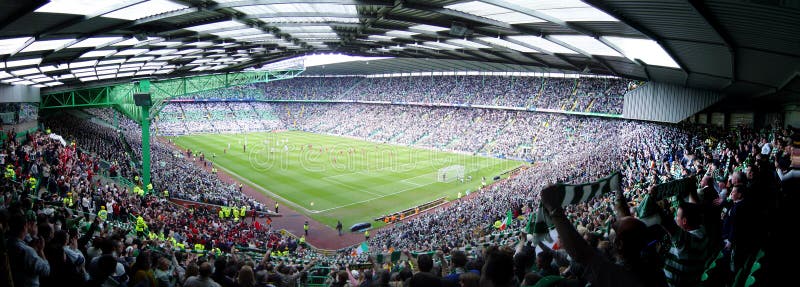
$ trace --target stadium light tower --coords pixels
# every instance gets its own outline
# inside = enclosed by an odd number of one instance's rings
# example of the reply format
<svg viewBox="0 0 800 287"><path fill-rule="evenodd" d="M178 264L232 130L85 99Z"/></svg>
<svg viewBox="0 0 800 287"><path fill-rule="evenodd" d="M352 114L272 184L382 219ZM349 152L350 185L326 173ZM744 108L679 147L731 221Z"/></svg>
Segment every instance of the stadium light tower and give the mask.
<svg viewBox="0 0 800 287"><path fill-rule="evenodd" d="M141 107L141 118L140 120L142 132L142 188L146 193L150 192L151 167L150 146L150 133L149 129L150 123L150 110L152 103L150 92L150 79L143 79L141 80L134 81L134 85L137 89L138 93L133 94L135 106Z"/></svg>

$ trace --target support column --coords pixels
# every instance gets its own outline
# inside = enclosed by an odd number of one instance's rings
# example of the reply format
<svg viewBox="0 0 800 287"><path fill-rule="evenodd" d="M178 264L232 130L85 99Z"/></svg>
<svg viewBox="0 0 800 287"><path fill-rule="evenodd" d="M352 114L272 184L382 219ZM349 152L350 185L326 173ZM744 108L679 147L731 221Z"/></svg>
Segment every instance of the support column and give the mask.
<svg viewBox="0 0 800 287"><path fill-rule="evenodd" d="M147 194L151 191L148 188L151 182L151 158L150 135L150 105L141 106L141 117L142 141L142 187ZM149 93L150 84L150 80L141 80L139 83L139 93Z"/></svg>
<svg viewBox="0 0 800 287"><path fill-rule="evenodd" d="M145 189L145 192L149 192L148 186L150 183L151 176L150 135L150 123L149 114L150 106L142 106L142 117L141 121L142 133L142 174L143 189Z"/></svg>

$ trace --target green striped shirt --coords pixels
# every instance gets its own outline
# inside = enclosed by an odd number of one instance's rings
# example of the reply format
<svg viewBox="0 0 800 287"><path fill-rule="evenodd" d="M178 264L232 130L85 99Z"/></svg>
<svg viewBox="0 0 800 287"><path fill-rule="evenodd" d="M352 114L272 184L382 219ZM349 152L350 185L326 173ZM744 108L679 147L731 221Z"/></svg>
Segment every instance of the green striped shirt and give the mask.
<svg viewBox="0 0 800 287"><path fill-rule="evenodd" d="M671 237L672 245L666 257L664 268L665 277L669 286L697 286L700 282L701 276L704 270L705 263L709 256L709 240L706 234L705 227L701 227L695 230L687 231L681 229Z"/></svg>

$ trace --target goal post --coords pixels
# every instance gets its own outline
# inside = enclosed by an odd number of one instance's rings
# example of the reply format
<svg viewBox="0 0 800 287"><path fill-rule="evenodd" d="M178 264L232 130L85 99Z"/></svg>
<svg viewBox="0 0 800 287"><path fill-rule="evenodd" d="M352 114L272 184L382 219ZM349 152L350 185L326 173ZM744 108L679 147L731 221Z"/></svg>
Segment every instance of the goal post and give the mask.
<svg viewBox="0 0 800 287"><path fill-rule="evenodd" d="M465 168L461 165L453 165L442 168L438 170L437 179L438 182L451 182L457 180L455 179L463 178L465 173Z"/></svg>

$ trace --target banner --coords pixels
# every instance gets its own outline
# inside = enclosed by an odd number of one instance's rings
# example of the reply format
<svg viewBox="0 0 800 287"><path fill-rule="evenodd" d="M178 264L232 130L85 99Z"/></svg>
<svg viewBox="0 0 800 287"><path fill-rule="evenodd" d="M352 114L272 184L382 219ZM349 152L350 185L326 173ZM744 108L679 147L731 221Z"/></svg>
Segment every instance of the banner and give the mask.
<svg viewBox="0 0 800 287"><path fill-rule="evenodd" d="M594 182L573 185L563 184L557 184L556 186L563 196L561 200L561 206L563 207L589 201L591 199L603 194L612 192L620 188L621 177L619 172L615 172L607 177ZM543 241L553 241L549 234L549 230L553 227L552 222L540 201L538 210L533 223L534 240L537 242Z"/></svg>

